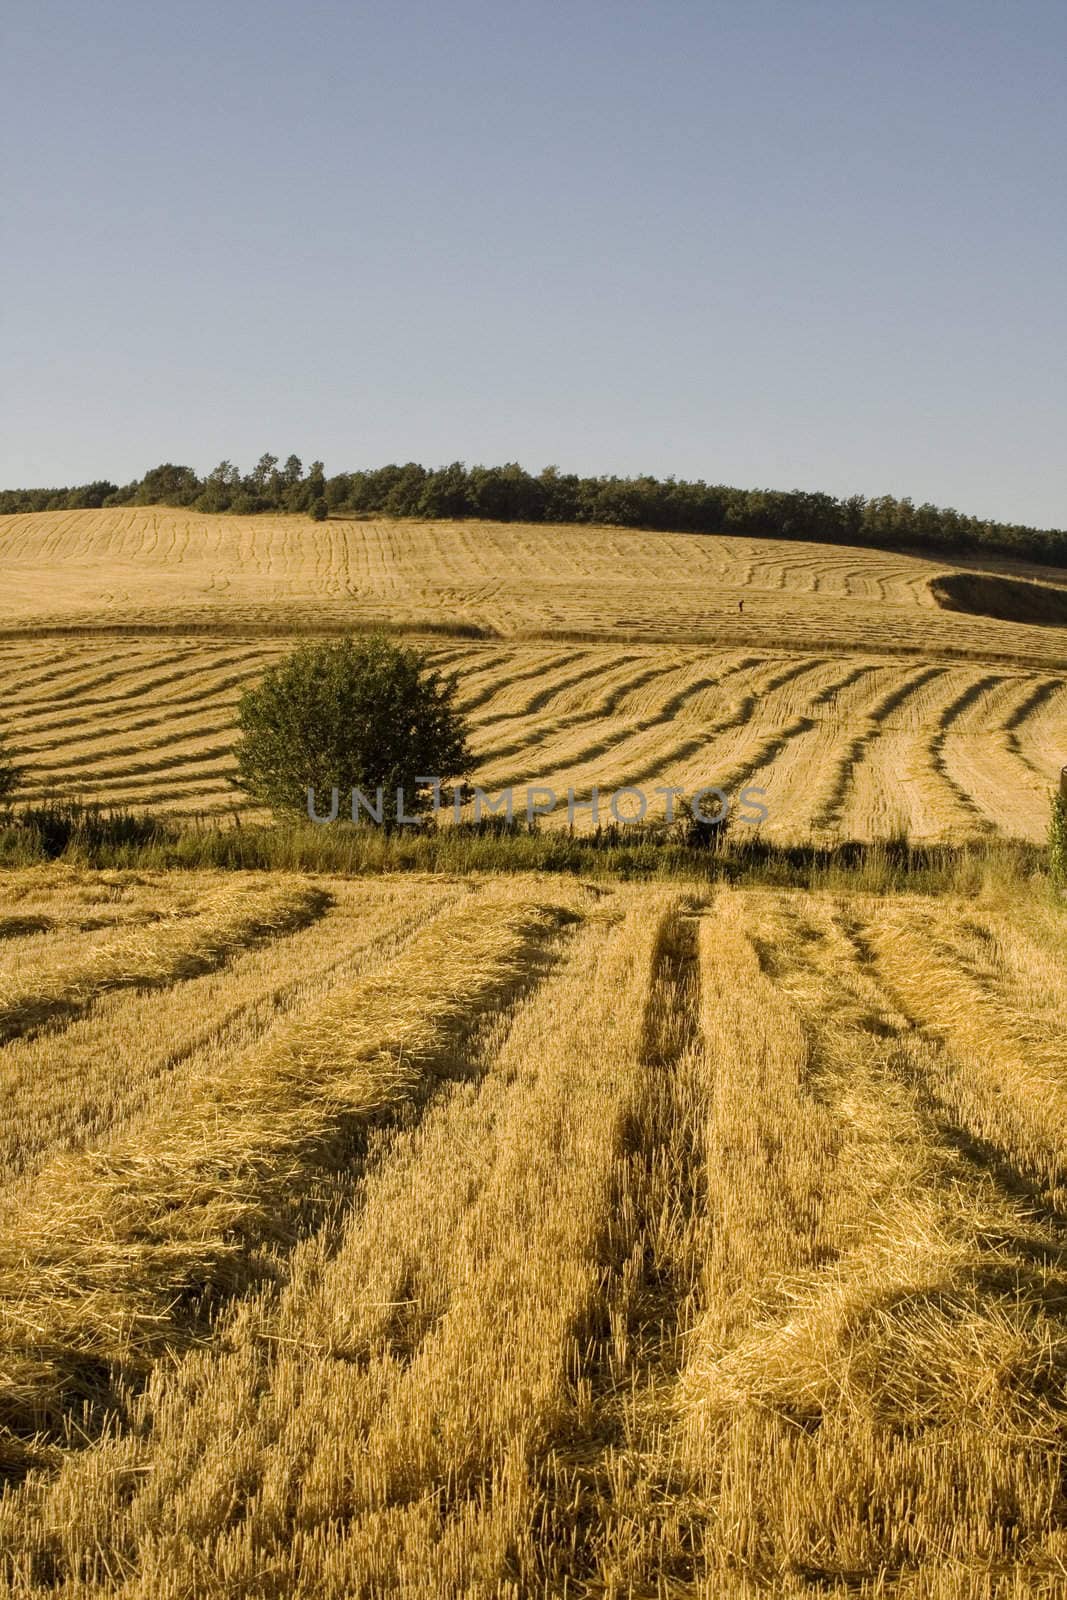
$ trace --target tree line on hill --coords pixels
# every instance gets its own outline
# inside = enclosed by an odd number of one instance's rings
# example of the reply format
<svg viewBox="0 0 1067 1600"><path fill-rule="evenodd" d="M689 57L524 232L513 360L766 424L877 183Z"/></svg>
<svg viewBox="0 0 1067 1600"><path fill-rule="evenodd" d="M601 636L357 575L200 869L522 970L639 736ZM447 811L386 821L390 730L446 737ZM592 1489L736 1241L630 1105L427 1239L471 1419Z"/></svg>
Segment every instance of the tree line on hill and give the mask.
<svg viewBox="0 0 1067 1600"><path fill-rule="evenodd" d="M535 476L514 462L493 468L454 463L434 470L412 463L326 476L320 460L306 470L294 454L283 463L268 453L245 475L227 459L203 478L190 467L164 463L123 487L103 479L77 488L0 491L0 513L160 504L214 513L302 512L323 521L329 514L612 525L680 532L721 533L956 553L989 553L1067 566L1067 531L990 521L906 498L853 496L841 499L820 492L738 488L672 478L599 476L583 477L548 467Z"/></svg>

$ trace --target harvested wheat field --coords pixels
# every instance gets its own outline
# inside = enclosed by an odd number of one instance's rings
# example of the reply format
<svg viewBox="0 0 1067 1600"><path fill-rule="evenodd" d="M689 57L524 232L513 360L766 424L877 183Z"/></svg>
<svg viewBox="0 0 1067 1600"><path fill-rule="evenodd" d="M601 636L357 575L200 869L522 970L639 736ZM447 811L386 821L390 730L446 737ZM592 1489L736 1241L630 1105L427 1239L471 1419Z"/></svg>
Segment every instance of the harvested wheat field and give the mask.
<svg viewBox="0 0 1067 1600"><path fill-rule="evenodd" d="M405 1597L877 1595L936 1599L1067 1594L1067 1130L1065 932L1052 904L697 887L586 886L557 878L389 879L94 872L56 864L7 874L0 958L3 1184L0 1196L0 1569L8 1592L19 1595Z"/></svg>
<svg viewBox="0 0 1067 1600"><path fill-rule="evenodd" d="M578 633L610 640L717 645L759 644L794 649L879 649L990 658L1037 666L1067 663L1067 625L1037 627L980 613L975 584L959 586L970 564L877 550L737 536L677 534L595 526L334 519L318 525L303 517L212 515L160 507L11 515L0 519L0 567L5 577L3 632L45 633L54 628L143 627L271 634L373 623L475 630L499 637L542 638ZM983 564L980 571L1041 583L1040 595L1067 587L1062 571L1004 562ZM1025 614L1015 602L1008 617Z"/></svg>
<svg viewBox="0 0 1067 1600"><path fill-rule="evenodd" d="M93 869L71 860L0 871L0 1577L13 1596L204 1598L753 1600L762 1595L958 1600L1067 1596L1067 943L1061 905L1036 880L986 881L967 897L867 892L874 880L818 889L442 871L395 876ZM3 518L0 703L29 804L60 795L231 827L241 821L232 750L240 692L307 634L386 624L414 635L458 682L480 785L491 795L538 785L587 801L626 786L763 790L770 842L1041 840L1067 745L1067 630L1055 623L1059 575L1019 567L980 571L877 551L604 529L222 517L131 509Z"/></svg>
<svg viewBox="0 0 1067 1600"><path fill-rule="evenodd" d="M307 631L384 625L483 635L429 640L436 662L457 675L474 730L475 780L489 791L538 784L584 799L629 785L766 789L766 836L779 841L873 838L906 831L914 840L956 840L998 834L1037 841L1047 829L1048 794L1067 758L1067 630L942 609L935 580L957 580L953 602L976 588L962 567L889 552L746 538L500 524L331 521L316 525L301 517L213 517L159 508L7 516L0 521L0 556L6 603L0 629L0 705L26 775L23 799L62 795L188 816L231 811L235 710L241 691ZM1064 584L1062 574L1014 566L1014 591L1042 575L1041 596Z"/></svg>
<svg viewBox="0 0 1067 1600"><path fill-rule="evenodd" d="M766 790L764 835L776 840L870 838L906 831L916 840L949 840L997 834L1040 840L1047 827L1049 792L1067 755L1067 673L959 660L917 661L881 654L795 654L760 648L465 643L429 646L434 660L460 677L460 701L471 719L476 781L491 795L513 785L521 809L525 787L545 784L558 794L563 823L567 788L587 802L595 785L605 799L627 784L648 790L651 814L666 804L652 789L716 784L734 796L748 784ZM189 816L227 813L241 797L232 784L236 705L242 689L291 646L292 639L228 641L142 639L18 641L0 647L0 692L26 779L22 797L30 802L57 794ZM592 825L589 806L576 813L579 828Z"/></svg>

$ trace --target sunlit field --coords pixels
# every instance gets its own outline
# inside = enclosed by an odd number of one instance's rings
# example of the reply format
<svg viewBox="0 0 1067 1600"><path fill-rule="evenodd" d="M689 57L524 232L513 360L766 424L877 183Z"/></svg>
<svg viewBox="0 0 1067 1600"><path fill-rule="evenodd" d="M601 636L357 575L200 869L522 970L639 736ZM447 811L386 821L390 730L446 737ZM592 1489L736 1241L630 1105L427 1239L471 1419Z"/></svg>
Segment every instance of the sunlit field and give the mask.
<svg viewBox="0 0 1067 1600"><path fill-rule="evenodd" d="M948 661L933 664L877 655L796 655L756 648L730 650L669 646L429 645L433 660L460 677L459 699L473 723L474 778L490 795L513 785L520 811L528 784L554 788L564 821L566 791L587 801L595 785L605 797L626 784L646 787L652 812L666 803L651 794L657 785L717 784L733 795L748 784L766 789L767 837L787 839L873 838L905 829L917 841L997 834L1039 840L1047 827L1048 795L1062 761L1067 713L1067 678L1058 672ZM27 776L22 798L35 801L57 794L188 815L228 814L243 798L232 785L236 706L242 688L283 655L292 641L207 642L187 640L61 642L11 644L0 656L0 687ZM587 805L575 817L586 827L592 814Z"/></svg>
<svg viewBox="0 0 1067 1600"><path fill-rule="evenodd" d="M1067 1374L1065 976L1063 917L1046 908L760 891L587 888L551 879L358 881L90 873L56 866L8 876L1 978L4 1178L0 1206L4 1575L14 1592L170 1596L200 1594L408 1595L882 1593L937 1596L1062 1593L1067 1561L1062 1458Z"/></svg>
<svg viewBox="0 0 1067 1600"><path fill-rule="evenodd" d="M5 579L3 631L46 631L51 627L193 628L220 632L340 629L359 623L477 629L508 639L591 633L598 639L726 646L755 644L801 651L846 649L954 654L1062 668L1067 651L1067 627L1033 627L939 607L932 584L969 564L884 551L739 536L674 534L597 526L333 519L318 525L301 516L227 516L152 506L13 515L0 519L0 553ZM987 561L981 568L1064 588L1067 579L1059 569Z"/></svg>
<svg viewBox="0 0 1067 1600"><path fill-rule="evenodd" d="M392 626L480 630L494 637L428 639L435 661L459 677L460 699L474 723L475 780L489 791L538 784L585 799L629 784L766 788L768 839L865 839L906 832L913 840L952 840L998 834L1038 841L1045 833L1049 792L1063 763L1067 712L1067 629L1025 625L941 610L928 587L943 565L883 552L746 539L488 524L310 523L301 518L203 517L159 508L10 517L0 523L0 554L9 583L6 638L0 631L0 695L26 773L25 800L62 795L194 816L232 812L234 716L241 690L292 645L297 628Z"/></svg>
<svg viewBox="0 0 1067 1600"><path fill-rule="evenodd" d="M751 1600L768 1595L896 1600L1052 1600L1067 1593L1067 933L1063 901L1040 868L886 890L874 871L810 890L700 876L643 882L574 873L160 870L148 854L114 871L67 859L0 870L0 1580L12 1595L157 1600L231 1596L435 1600ZM946 848L1042 841L1067 743L1067 630L942 610L928 585L953 566L875 551L602 529L217 517L146 509L14 516L0 521L0 706L25 781L18 800L78 797L239 832L232 746L240 690L311 632L401 626L458 678L482 787L609 793L625 785L764 789L772 845L904 839Z"/></svg>

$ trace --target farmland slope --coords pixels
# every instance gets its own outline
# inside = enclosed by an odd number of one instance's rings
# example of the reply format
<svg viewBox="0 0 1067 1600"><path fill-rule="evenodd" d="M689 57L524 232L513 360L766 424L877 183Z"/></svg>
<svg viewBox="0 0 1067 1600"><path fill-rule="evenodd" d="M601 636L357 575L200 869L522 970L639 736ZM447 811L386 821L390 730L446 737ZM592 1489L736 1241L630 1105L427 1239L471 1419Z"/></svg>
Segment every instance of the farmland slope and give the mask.
<svg viewBox="0 0 1067 1600"><path fill-rule="evenodd" d="M870 837L907 828L915 839L958 839L998 832L1037 840L1045 833L1049 791L1067 757L1067 629L942 609L931 585L948 583L956 596L988 590L960 565L837 546L579 527L221 517L151 508L21 515L0 520L4 607L0 625L0 707L26 775L25 798L62 794L183 813L217 813L232 806L234 715L241 689L308 632L375 625L482 633L481 638L429 638L436 661L460 677L460 697L474 721L475 779L490 789L539 783L585 798L626 785L764 787L772 838ZM1061 593L1063 576L1014 567L1012 592Z"/></svg>

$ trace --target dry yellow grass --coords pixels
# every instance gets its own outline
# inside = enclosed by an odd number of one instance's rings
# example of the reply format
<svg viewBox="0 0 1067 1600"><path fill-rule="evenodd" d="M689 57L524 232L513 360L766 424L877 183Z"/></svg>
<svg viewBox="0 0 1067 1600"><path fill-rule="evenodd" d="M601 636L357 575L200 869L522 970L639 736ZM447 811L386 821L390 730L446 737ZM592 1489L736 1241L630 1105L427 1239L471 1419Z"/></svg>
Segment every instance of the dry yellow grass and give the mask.
<svg viewBox="0 0 1067 1600"><path fill-rule="evenodd" d="M1034 906L758 890L666 891L518 879L314 884L330 900L317 919L198 977L169 971L170 988L102 994L34 1039L3 1046L23 1103L3 1132L15 1168L24 1125L27 1157L0 1195L0 1299L7 1492L0 1498L0 1570L11 1593L156 1600L212 1595L417 1597L866 1595L951 1600L1067 1594L1067 1184L1063 916ZM31 940L77 941L93 878L44 869L15 877L16 900L56 919ZM149 1037L138 1083L123 1086L119 1064L147 1014L168 996L180 1061L166 1068ZM91 1095L106 1100L109 1063L118 1080L108 1116L91 1132L60 1111L75 1062L102 1054ZM169 901L182 887L109 878L97 893ZM245 1025L226 1023L227 992Z"/></svg>

